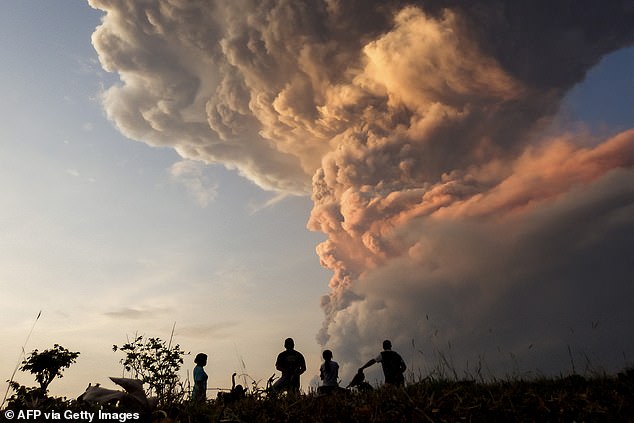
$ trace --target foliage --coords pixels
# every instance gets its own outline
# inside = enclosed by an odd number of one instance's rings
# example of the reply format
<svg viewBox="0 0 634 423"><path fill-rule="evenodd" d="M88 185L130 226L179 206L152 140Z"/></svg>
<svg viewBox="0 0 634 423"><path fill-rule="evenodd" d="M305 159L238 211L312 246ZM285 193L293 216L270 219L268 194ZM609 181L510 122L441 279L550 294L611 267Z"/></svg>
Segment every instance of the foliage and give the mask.
<svg viewBox="0 0 634 423"><path fill-rule="evenodd" d="M49 385L54 379L63 377L62 373L64 369L69 368L76 360L80 353L78 352L72 352L56 343L53 348L40 352L36 349L32 351L26 359L21 363L20 370L35 375L35 379L39 383L40 387L30 387L24 386L12 380L8 381L10 387L14 392L8 402L9 408L23 409L27 408L50 409L66 403L66 398L52 398L47 395Z"/></svg>
<svg viewBox="0 0 634 423"><path fill-rule="evenodd" d="M28 387L20 384L14 381L9 381L9 385L14 394L8 399L8 408L37 408L47 399L46 391L42 391L40 387Z"/></svg>
<svg viewBox="0 0 634 423"><path fill-rule="evenodd" d="M158 399L160 405L170 404L182 400L185 392L178 375L181 366L184 362L183 357L186 353L182 350L178 344L172 346L159 338L151 338L145 339L142 335L136 337L131 341L121 346L113 345L113 351L119 350L125 353L125 358L119 360L126 371L131 373L132 377L139 379L148 385L147 396L155 395Z"/></svg>
<svg viewBox="0 0 634 423"><path fill-rule="evenodd" d="M53 348L40 352L36 349L23 361L20 370L29 372L35 375L35 379L39 383L42 390L46 392L49 385L55 377L61 378L63 370L70 367L76 360L80 353L78 352L72 352L56 343Z"/></svg>
<svg viewBox="0 0 634 423"><path fill-rule="evenodd" d="M44 410L50 410L64 408L68 408L68 402L66 398L54 397L49 397L46 391L39 387L28 387L20 384L14 381L10 381L9 385L14 394L7 400L7 408L15 410L35 409Z"/></svg>
<svg viewBox="0 0 634 423"><path fill-rule="evenodd" d="M175 421L292 422L423 422L443 421L450 422L487 422L491 421L542 422L591 421L595 422L634 421L634 369L628 368L616 376L598 375L584 377L576 374L560 378L516 379L482 381L450 379L436 376L428 376L403 388L385 386L366 392L361 392L343 389L332 395L316 395L313 391L307 394L270 396L254 382L252 392L242 400L216 399L202 403L187 401L183 395L170 397L172 402L163 401L162 410ZM134 341L114 349L126 352L126 358L121 360L126 370L140 376L151 371L157 373L151 388L157 391L178 387L171 382L178 379L175 373L180 367L184 353L178 345L172 348L159 339L137 337ZM9 409L38 409L43 410L78 409L84 405L58 398L48 398L41 387L28 388L13 382L12 387L16 393L9 402ZM171 373L161 372L162 364L172 369Z"/></svg>
<svg viewBox="0 0 634 423"><path fill-rule="evenodd" d="M426 378L403 388L384 386L369 392L342 390L337 394L322 396L311 393L304 395L284 395L277 397L258 397L252 394L243 400L229 403L217 400L195 407L187 403L171 410L170 416L176 420L184 421L283 422L406 422L459 422L464 421L479 422L502 421L527 422L554 422L591 421L595 422L634 421L634 372L625 372L616 377L598 376L587 379L578 375L551 379L513 380L482 382Z"/></svg>

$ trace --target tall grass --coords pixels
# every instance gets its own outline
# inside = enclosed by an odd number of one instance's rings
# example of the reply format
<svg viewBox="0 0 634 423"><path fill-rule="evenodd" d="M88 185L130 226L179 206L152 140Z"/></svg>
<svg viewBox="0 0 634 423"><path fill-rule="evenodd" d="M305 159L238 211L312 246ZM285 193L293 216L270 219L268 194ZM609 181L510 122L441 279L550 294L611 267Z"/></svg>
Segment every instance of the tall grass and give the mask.
<svg viewBox="0 0 634 423"><path fill-rule="evenodd" d="M41 317L42 311L40 310L37 315L27 335L26 339L21 348L21 351L18 357L18 360L9 380L8 381L7 388L3 397L2 403L0 405L0 409L3 407L7 399L11 386L11 384L14 380L16 374L19 368L26 356L26 347L34 330L35 326Z"/></svg>
<svg viewBox="0 0 634 423"><path fill-rule="evenodd" d="M500 421L523 422L634 422L634 370L629 369L618 376L607 376L587 378L576 375L564 377L529 380L499 380L492 382L482 382L431 377L409 384L404 388L382 387L365 393L342 390L339 394L320 396L312 392L304 395L269 398L248 397L240 401L227 404L217 401L212 401L194 408L187 406L172 414L172 418L181 421L194 421L200 418L216 422L369 422L485 422Z"/></svg>

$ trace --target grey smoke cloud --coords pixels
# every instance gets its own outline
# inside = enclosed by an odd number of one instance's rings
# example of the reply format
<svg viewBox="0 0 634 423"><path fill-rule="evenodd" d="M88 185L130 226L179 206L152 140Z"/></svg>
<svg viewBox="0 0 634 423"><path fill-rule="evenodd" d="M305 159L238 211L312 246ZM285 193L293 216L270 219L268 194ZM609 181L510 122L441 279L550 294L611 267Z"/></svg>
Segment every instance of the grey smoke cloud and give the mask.
<svg viewBox="0 0 634 423"><path fill-rule="evenodd" d="M119 73L121 82L104 92L104 108L123 134L151 145L173 147L184 159L224 164L266 189L311 196L315 204L307 226L329 237L317 249L322 264L333 271L330 294L321 299L326 318L318 340L332 349L349 374L388 337L423 368L434 361L433 352L450 348L458 367L481 356L490 361L491 373L505 370L500 350L516 358L526 368L557 372L564 364L556 356L572 344L607 367L623 366L622 354L634 352L626 330L634 315L624 299L631 297L634 184L634 133L631 129L604 140L577 133L543 135L562 98L603 55L634 42L634 9L625 2L560 1L513 4L501 0L393 2L351 1L120 1L90 0L91 5L107 12L92 39L104 68Z"/></svg>

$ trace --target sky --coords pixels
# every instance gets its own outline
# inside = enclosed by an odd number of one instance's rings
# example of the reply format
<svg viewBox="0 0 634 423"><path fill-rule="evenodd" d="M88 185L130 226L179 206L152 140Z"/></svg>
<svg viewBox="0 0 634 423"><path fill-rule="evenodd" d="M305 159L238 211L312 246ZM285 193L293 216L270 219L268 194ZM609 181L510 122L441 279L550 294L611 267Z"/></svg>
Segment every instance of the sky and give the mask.
<svg viewBox="0 0 634 423"><path fill-rule="evenodd" d="M390 338L409 366L411 379L437 370L484 376L566 374L573 370L616 372L634 361L632 258L634 250L634 6L626 1L576 8L568 1L514 7L499 1L351 2L216 1L212 2L11 1L0 4L1 102L0 314L5 348L0 351L0 380L8 380L25 350L46 349L57 343L82 355L50 388L53 394L77 397L90 382L113 387L107 376L122 376L121 353L111 349L137 334L168 339L174 327L174 341L188 352L182 378L190 376L195 353L207 352L210 387L228 387L234 370L262 382L274 373L274 360L289 335L308 361L303 387L316 386L322 349L332 349L344 382ZM370 381L381 380L378 368L367 371ZM32 384L30 376L17 373L18 382Z"/></svg>

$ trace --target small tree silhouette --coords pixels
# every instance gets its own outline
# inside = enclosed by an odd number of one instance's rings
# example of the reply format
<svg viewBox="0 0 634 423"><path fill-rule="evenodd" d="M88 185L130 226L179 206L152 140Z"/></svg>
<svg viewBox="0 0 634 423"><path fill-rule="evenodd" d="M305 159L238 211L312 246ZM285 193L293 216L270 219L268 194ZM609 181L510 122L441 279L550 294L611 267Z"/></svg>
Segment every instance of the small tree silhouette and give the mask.
<svg viewBox="0 0 634 423"><path fill-rule="evenodd" d="M35 375L35 379L40 385L40 390L47 391L48 387L55 377L63 378L62 374L63 370L70 367L76 360L80 353L78 352L72 352L56 343L53 348L40 352L36 349L23 361L20 370L29 372Z"/></svg>
<svg viewBox="0 0 634 423"><path fill-rule="evenodd" d="M31 352L27 358L23 360L19 369L25 372L29 372L34 375L40 387L28 387L21 385L13 380L9 381L10 388L14 391L14 395L9 399L9 406L14 407L48 408L53 407L60 401L65 401L62 399L50 398L47 396L48 386L56 377L61 378L63 370L70 367L76 360L80 353L78 352L72 352L56 343L52 348L40 352L36 349Z"/></svg>
<svg viewBox="0 0 634 423"><path fill-rule="evenodd" d="M182 399L184 393L178 375L181 366L184 362L183 357L185 353L178 344L174 346L169 345L159 338L150 338L146 340L141 336L137 336L131 341L121 346L113 345L113 351L121 350L127 355L120 361L126 371L131 373L133 378L137 378L149 385L147 395L156 395L161 406Z"/></svg>

